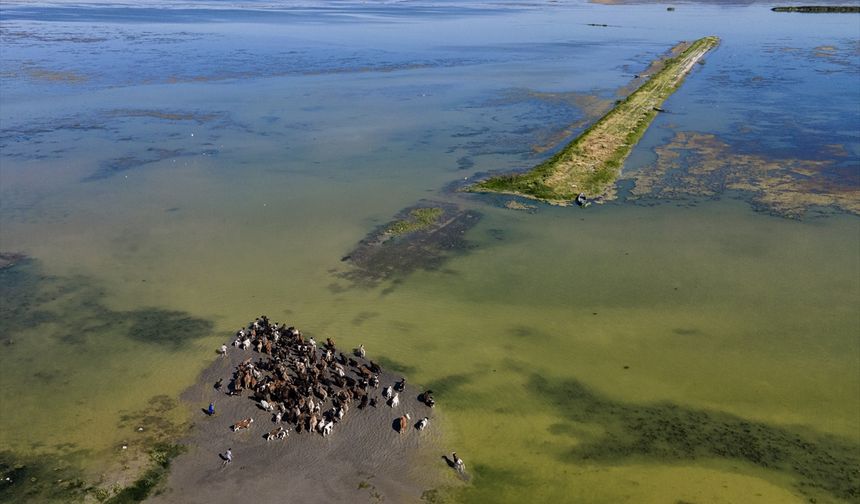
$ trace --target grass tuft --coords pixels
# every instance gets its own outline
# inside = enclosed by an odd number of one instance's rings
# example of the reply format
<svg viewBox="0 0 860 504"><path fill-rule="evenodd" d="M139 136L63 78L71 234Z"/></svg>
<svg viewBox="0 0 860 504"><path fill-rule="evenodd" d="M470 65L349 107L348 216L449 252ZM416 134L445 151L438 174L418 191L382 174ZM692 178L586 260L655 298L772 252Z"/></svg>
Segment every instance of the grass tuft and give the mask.
<svg viewBox="0 0 860 504"><path fill-rule="evenodd" d="M443 209L436 207L426 207L411 210L407 218L392 222L385 231L388 234L397 236L429 228L436 223L443 214Z"/></svg>

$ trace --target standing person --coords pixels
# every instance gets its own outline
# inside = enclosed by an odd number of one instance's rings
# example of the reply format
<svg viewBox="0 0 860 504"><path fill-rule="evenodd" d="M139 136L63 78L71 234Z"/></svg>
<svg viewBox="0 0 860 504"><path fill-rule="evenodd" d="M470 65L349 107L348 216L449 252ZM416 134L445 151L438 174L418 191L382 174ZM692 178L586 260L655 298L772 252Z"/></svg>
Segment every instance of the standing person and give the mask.
<svg viewBox="0 0 860 504"><path fill-rule="evenodd" d="M207 410L209 416L213 416L215 412L214 406L214 402L210 402L210 403Z"/></svg>
<svg viewBox="0 0 860 504"><path fill-rule="evenodd" d="M223 457L224 461L222 465L226 466L232 462L233 458L232 453L232 449L228 448Z"/></svg>

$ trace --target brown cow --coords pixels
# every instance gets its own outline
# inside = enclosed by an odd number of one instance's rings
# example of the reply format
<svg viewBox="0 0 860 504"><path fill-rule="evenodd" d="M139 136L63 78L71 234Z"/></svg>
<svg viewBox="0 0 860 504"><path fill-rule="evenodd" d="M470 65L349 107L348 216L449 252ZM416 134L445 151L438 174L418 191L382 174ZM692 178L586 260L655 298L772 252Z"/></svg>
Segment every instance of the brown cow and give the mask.
<svg viewBox="0 0 860 504"><path fill-rule="evenodd" d="M273 439L285 439L288 435L288 431L283 427L278 427L267 433L266 438L267 441L271 441Z"/></svg>
<svg viewBox="0 0 860 504"><path fill-rule="evenodd" d="M248 429L254 421L254 419L250 417L239 421L233 424L232 429L235 432L244 429Z"/></svg>
<svg viewBox="0 0 860 504"><path fill-rule="evenodd" d="M399 421L399 425L398 432L402 435L407 429L408 424L411 417L409 413L405 415L400 417Z"/></svg>

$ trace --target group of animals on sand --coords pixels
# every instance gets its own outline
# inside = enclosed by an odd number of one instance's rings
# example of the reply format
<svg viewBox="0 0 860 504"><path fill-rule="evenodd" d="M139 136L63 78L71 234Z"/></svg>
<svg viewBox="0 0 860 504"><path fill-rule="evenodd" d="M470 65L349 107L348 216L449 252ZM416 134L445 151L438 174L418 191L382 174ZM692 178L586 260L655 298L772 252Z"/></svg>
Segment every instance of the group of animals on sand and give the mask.
<svg viewBox="0 0 860 504"><path fill-rule="evenodd" d="M275 427L263 436L268 440L286 439L291 431L317 433L325 437L331 434L338 423L342 421L352 406L360 410L369 407L377 407L382 400L393 409L400 405L400 395L406 388L405 377L383 389L379 395L381 367L373 361L367 359L364 345L359 345L349 357L339 351L331 337L321 345L294 327L271 322L264 314L237 332L231 346L241 350L253 350L262 355L255 362L253 357L246 358L235 369L224 392L232 396L241 395L247 391L261 409L271 414ZM235 432L250 429L254 422L253 416L237 420L230 428ZM436 405L431 390L427 390L418 395L418 401L431 408ZM399 418L397 431L403 434L408 430L411 414L407 413ZM425 416L413 425L419 431L428 427L430 418ZM221 345L219 352L226 357L230 347ZM222 379L215 384L216 389L223 390L224 384Z"/></svg>
<svg viewBox="0 0 860 504"><path fill-rule="evenodd" d="M270 414L275 427L262 436L268 441L284 440L293 432L317 433L325 437L329 436L352 408L362 410L368 407L377 408L382 401L392 409L400 407L400 397L406 390L406 379L402 378L391 385L382 387L381 381L382 367L368 358L364 345L360 345L348 356L338 350L334 341L330 337L321 345L294 327L271 322L264 314L237 332L231 346L243 351L253 350L260 354L255 362L253 356L244 359L234 369L225 390L224 379L219 379L213 387L231 396L240 396L247 392L260 409ZM430 417L424 416L412 424L412 413L406 413L394 420L392 426L401 436L413 428L419 432L429 427ZM251 430L256 419L250 416L236 421L230 427L233 432ZM432 409L435 403L432 390L426 390L417 396L418 402ZM451 458L445 457L451 467L462 473L466 464L453 452ZM232 350L225 344L217 351L225 357ZM232 460L232 452L228 450L229 461L222 454L225 464ZM210 404L208 414L214 415L214 405Z"/></svg>

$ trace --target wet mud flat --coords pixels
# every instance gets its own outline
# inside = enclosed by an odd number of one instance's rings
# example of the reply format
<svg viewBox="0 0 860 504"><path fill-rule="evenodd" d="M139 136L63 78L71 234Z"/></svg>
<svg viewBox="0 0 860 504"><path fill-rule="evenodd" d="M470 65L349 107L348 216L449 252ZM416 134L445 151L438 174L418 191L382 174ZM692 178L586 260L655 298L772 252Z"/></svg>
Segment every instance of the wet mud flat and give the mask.
<svg viewBox="0 0 860 504"><path fill-rule="evenodd" d="M402 377L383 369L379 376L381 387L370 392L380 397L376 407L368 406L360 410L354 405L327 437L304 429L298 431L286 422L277 425L290 428L287 438L267 440L265 435L277 428L272 413L262 409L259 402L250 399L247 391L244 396L227 395L227 384L235 369L249 357L257 358L262 354L230 347L226 357L218 357L201 375L197 382L182 395L182 400L195 419L189 435L182 443L187 451L175 459L164 488L147 502L232 503L240 499L263 503L302 501L311 502L420 502L425 493L457 481L442 459L441 433L435 418L435 411L418 400L419 390L408 384L400 394L401 403L394 407L388 406L380 395L383 388L393 384ZM231 427L238 419L254 418L250 428L234 432ZM412 418L403 432L398 432L399 418L409 412ZM424 430L416 430L414 423L426 416L431 419ZM223 455L230 447L234 462L225 465ZM214 403L215 414L210 416L204 411L210 402ZM212 385L220 379L225 380L220 392Z"/></svg>
<svg viewBox="0 0 860 504"><path fill-rule="evenodd" d="M435 270L440 268L448 258L471 248L464 234L480 221L482 214L474 210L464 209L452 203L422 200L415 205L405 208L396 214L392 220L374 229L351 251L341 260L351 266L350 270L338 273L339 277L356 284L372 286L382 281L407 274L417 270Z"/></svg>

